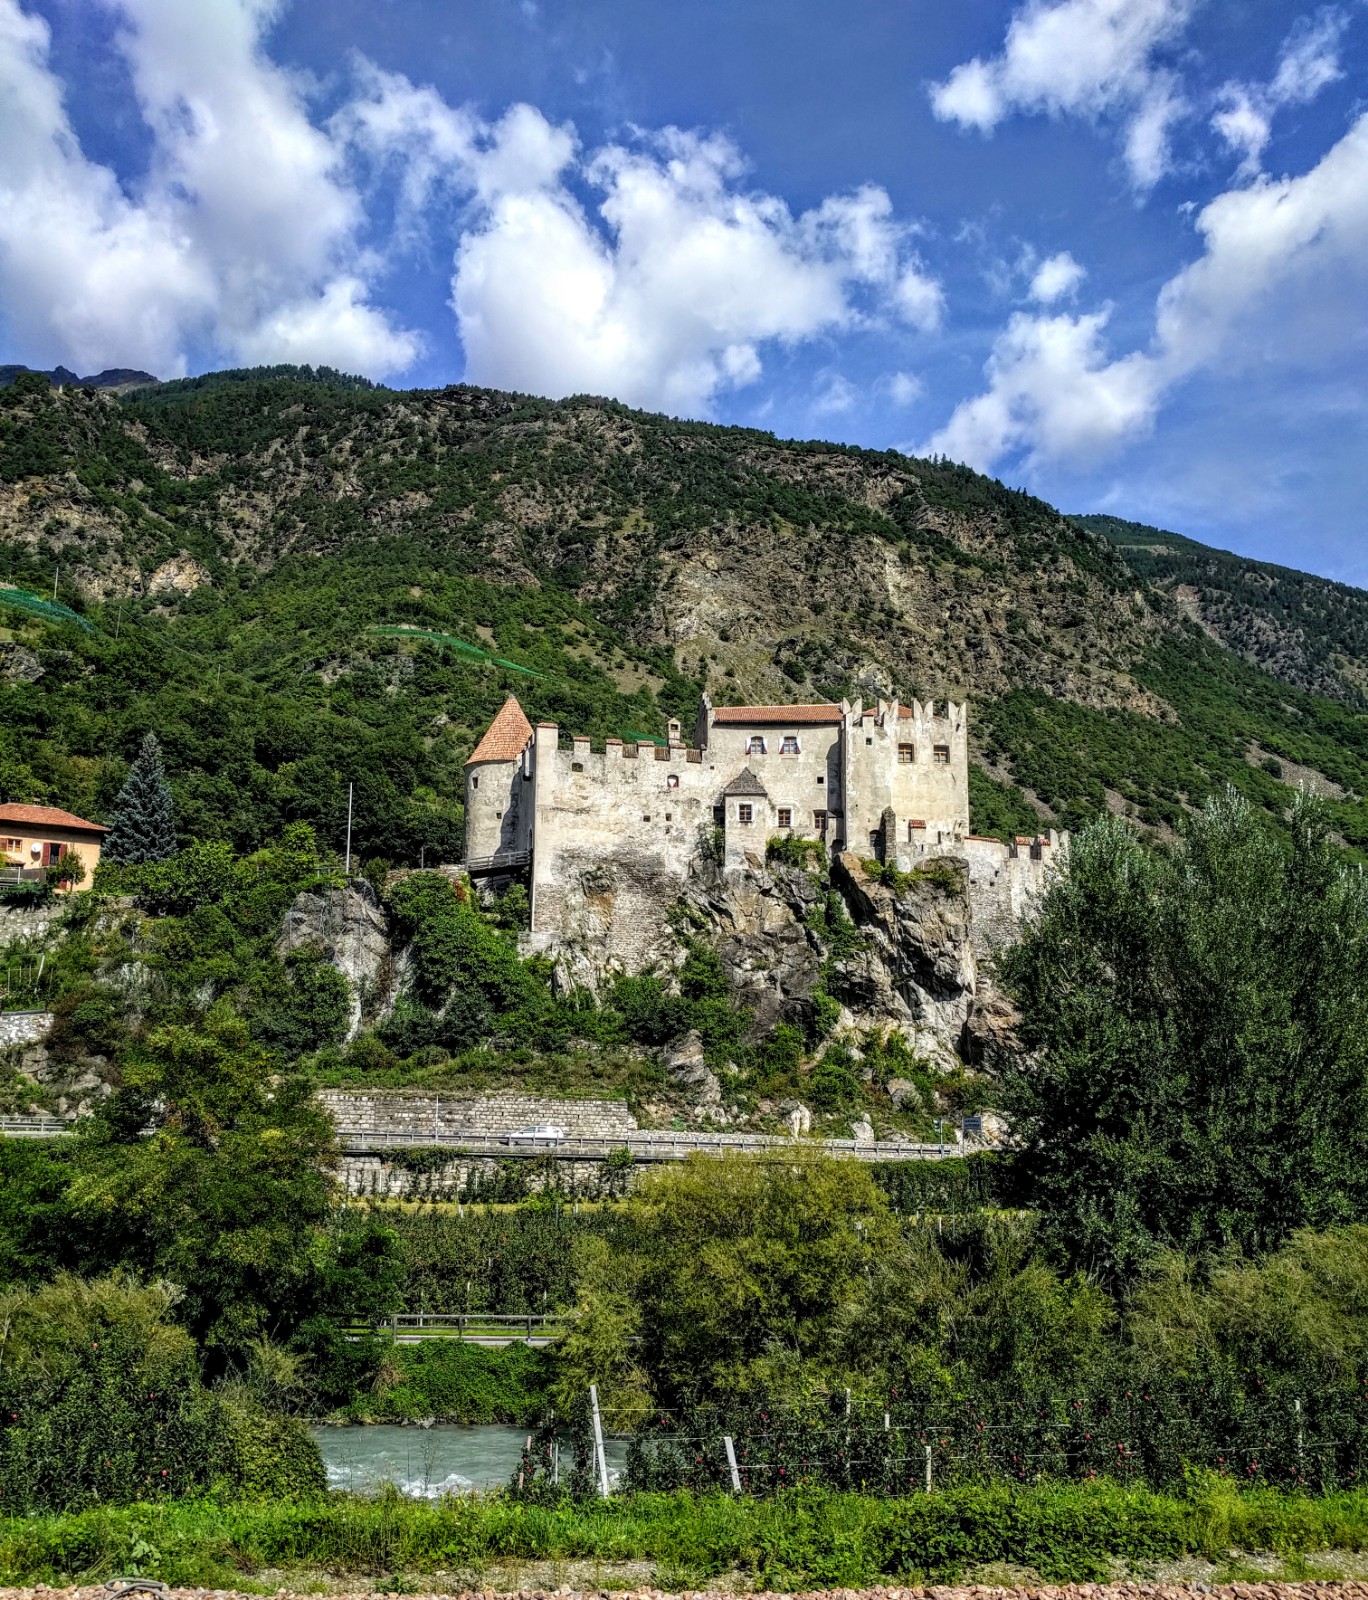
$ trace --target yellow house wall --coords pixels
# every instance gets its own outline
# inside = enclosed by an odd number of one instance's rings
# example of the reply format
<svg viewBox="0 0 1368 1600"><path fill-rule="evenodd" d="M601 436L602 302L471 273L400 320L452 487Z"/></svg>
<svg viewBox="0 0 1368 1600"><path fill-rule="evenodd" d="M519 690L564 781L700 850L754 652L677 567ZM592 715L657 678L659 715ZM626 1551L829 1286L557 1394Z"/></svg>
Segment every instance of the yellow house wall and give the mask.
<svg viewBox="0 0 1368 1600"><path fill-rule="evenodd" d="M92 875L101 858L103 836L59 826L36 830L32 825L0 822L0 837L21 840L20 849L7 848L4 853L5 864L32 867L40 865L42 856L34 857L31 847L35 844L52 843L64 845L84 863L86 874L84 881L74 888L81 890L89 889Z"/></svg>

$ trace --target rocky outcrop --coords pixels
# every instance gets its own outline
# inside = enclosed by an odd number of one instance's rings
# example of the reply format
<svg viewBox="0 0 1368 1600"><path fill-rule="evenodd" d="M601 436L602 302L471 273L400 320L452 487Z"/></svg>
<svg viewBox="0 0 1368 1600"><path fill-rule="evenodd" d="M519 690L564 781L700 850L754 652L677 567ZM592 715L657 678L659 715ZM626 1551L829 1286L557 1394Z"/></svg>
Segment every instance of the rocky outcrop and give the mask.
<svg viewBox="0 0 1368 1600"><path fill-rule="evenodd" d="M735 997L751 1016L751 1033L758 1038L782 1022L805 1026L815 1018L815 993L821 984L823 948L809 922L821 891L808 873L782 865L725 873L712 861L699 861L685 901L696 922L716 948Z"/></svg>
<svg viewBox="0 0 1368 1600"><path fill-rule="evenodd" d="M364 1021L388 1014L396 993L401 963L394 954L387 917L371 884L355 878L347 883L300 894L287 912L275 949L282 959L298 949L314 949L348 980L352 1003L346 1040L353 1039Z"/></svg>
<svg viewBox="0 0 1368 1600"><path fill-rule="evenodd" d="M859 950L835 960L828 987L858 1021L873 1023L893 1021L914 1037L916 1049L943 1070L955 1065L979 980L972 940L972 916L967 862L955 857L934 857L924 866L886 883L867 871L859 858L846 852L833 859L831 877L863 939Z"/></svg>
<svg viewBox="0 0 1368 1600"><path fill-rule="evenodd" d="M208 571L193 557L183 552L162 563L148 578L146 591L149 596L171 595L178 596L188 595L211 581Z"/></svg>

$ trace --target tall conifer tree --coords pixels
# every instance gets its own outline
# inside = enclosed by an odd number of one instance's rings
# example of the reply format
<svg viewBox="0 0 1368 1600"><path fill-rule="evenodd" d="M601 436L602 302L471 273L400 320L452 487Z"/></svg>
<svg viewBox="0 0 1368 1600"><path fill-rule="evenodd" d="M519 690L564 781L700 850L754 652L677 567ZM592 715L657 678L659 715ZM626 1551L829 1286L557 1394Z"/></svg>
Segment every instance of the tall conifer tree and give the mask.
<svg viewBox="0 0 1368 1600"><path fill-rule="evenodd" d="M145 737L116 802L104 851L104 858L121 865L136 865L165 859L177 852L173 801L166 781L159 742L150 731Z"/></svg>

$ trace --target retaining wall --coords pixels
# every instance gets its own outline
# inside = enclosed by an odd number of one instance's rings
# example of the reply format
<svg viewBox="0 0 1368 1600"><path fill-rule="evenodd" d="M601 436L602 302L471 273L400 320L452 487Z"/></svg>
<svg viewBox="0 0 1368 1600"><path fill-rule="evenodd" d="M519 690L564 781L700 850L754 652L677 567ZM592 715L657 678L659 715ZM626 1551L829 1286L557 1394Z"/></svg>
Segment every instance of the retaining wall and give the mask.
<svg viewBox="0 0 1368 1600"><path fill-rule="evenodd" d="M0 1014L0 1048L38 1043L46 1037L51 1028L53 1020L52 1015L46 1012L10 1012Z"/></svg>
<svg viewBox="0 0 1368 1600"><path fill-rule="evenodd" d="M348 1195L358 1198L397 1199L474 1199L502 1181L500 1158L455 1156L442 1167L417 1171L378 1155L347 1155L340 1162L339 1177ZM632 1187L633 1170L612 1172L599 1160L568 1160L551 1158L545 1161L518 1159L508 1164L512 1184L529 1192L540 1192L554 1170L555 1186L567 1197L596 1198L604 1194L621 1193Z"/></svg>
<svg viewBox="0 0 1368 1600"><path fill-rule="evenodd" d="M616 1137L637 1131L638 1123L626 1105L616 1101L570 1100L521 1095L478 1096L386 1095L327 1090L319 1092L318 1099L332 1115L340 1134L376 1131L396 1135L415 1131L430 1136L435 1128L442 1136L470 1134L499 1135L535 1125L553 1124L565 1129L567 1136Z"/></svg>

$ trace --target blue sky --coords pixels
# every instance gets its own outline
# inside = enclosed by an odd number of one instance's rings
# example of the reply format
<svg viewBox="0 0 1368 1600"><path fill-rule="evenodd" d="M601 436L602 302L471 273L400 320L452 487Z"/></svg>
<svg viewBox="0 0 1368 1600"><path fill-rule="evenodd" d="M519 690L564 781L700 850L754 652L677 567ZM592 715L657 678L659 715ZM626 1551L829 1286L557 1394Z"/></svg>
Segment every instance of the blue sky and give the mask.
<svg viewBox="0 0 1368 1600"><path fill-rule="evenodd" d="M668 412L968 460L1069 510L1110 510L1264 557L1368 585L1368 6L1240 0L1040 0L948 6L928 0L483 0L0 0L0 352L35 366L142 366L163 376L275 360L326 362L404 387L465 380L556 395L592 391Z"/></svg>

